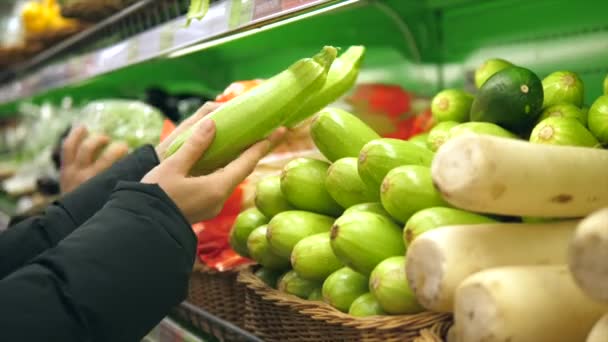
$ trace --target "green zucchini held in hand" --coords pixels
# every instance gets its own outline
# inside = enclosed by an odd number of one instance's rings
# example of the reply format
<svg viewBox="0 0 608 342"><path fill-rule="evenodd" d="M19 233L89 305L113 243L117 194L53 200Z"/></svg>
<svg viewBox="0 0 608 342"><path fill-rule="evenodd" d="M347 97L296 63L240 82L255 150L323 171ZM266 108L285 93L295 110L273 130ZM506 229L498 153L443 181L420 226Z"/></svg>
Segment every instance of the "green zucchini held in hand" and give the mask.
<svg viewBox="0 0 608 342"><path fill-rule="evenodd" d="M336 48L327 45L314 57L301 59L282 72L274 76L248 92L229 101L202 120L210 119L215 121L216 129L215 138L209 147L191 170L191 174L196 175L207 174L225 165L236 157L249 146L266 137L285 122L286 116L295 111L312 96L322 88L326 80L328 71L337 54ZM192 133L192 128L177 137L167 150L166 157L174 154L184 143Z"/></svg>
<svg viewBox="0 0 608 342"><path fill-rule="evenodd" d="M311 116L336 100L350 89L355 83L359 73L360 64L362 63L365 51L365 47L361 46L351 46L332 63L327 75L327 79L321 90L309 98L301 107L291 114L285 123L286 127L293 127L302 121Z"/></svg>

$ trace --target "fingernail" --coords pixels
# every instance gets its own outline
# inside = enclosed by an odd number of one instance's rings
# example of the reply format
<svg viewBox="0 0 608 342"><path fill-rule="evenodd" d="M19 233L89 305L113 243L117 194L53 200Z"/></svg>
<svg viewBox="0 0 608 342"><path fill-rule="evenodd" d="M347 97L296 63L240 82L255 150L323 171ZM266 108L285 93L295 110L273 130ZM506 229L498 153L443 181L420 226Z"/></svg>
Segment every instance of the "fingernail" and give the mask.
<svg viewBox="0 0 608 342"><path fill-rule="evenodd" d="M213 121L209 119L205 119L200 123L199 128L200 133L206 133L210 132L213 128L214 127L214 123Z"/></svg>

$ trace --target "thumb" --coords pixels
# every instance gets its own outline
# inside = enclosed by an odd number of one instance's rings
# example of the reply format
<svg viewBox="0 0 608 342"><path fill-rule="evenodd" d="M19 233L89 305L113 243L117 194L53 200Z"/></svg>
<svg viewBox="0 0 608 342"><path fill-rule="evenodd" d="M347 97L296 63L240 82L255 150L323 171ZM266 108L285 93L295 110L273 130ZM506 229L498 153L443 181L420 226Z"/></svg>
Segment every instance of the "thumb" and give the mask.
<svg viewBox="0 0 608 342"><path fill-rule="evenodd" d="M215 133L215 122L210 119L205 119L200 121L192 127L192 133L186 140L176 153L167 159L167 163L172 164L177 170L179 172L186 175L203 154L210 145L213 140Z"/></svg>

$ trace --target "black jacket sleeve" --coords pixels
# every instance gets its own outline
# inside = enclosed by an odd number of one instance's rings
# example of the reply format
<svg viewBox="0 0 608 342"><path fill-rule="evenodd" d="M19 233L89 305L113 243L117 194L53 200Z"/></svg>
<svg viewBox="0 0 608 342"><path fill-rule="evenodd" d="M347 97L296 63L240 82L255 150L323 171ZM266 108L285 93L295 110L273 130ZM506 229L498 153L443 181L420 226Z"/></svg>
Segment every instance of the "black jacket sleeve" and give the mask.
<svg viewBox="0 0 608 342"><path fill-rule="evenodd" d="M138 181L150 170L159 163L154 149L150 146L144 146L116 163L110 168L91 179L47 208L44 215L28 219L12 226L0 235L0 279L17 269L45 250L52 247L86 221L105 204L118 181Z"/></svg>
<svg viewBox="0 0 608 342"><path fill-rule="evenodd" d="M174 204L158 186L129 182L120 182L106 205L89 220L54 247L39 255L26 265L0 281L0 336L8 341L127 341L131 342L138 341L164 317L169 310L185 298L187 292L188 278L193 264L196 247L196 239L189 225Z"/></svg>

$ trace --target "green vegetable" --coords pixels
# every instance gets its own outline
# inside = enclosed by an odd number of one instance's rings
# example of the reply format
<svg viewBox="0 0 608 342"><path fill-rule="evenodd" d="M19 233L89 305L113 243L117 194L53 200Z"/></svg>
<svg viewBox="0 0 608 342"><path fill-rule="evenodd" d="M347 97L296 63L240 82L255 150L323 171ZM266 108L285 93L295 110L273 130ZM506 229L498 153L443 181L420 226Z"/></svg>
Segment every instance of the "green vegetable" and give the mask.
<svg viewBox="0 0 608 342"><path fill-rule="evenodd" d="M426 232L443 226L456 225L468 225L499 222L488 217L458 209L442 207L432 207L417 212L409 218L405 226L403 236L406 247L419 236Z"/></svg>
<svg viewBox="0 0 608 342"><path fill-rule="evenodd" d="M473 99L472 95L462 90L456 89L447 89L438 93L432 100L431 107L432 115L436 122L443 122L448 121L463 122L468 120Z"/></svg>
<svg viewBox="0 0 608 342"><path fill-rule="evenodd" d="M322 290L321 287L317 287L310 293L307 299L311 301L316 301L323 302Z"/></svg>
<svg viewBox="0 0 608 342"><path fill-rule="evenodd" d="M303 299L307 299L310 295L316 289L320 287L320 285L318 282L304 279L300 277L296 272L292 270L284 274L279 280L277 286L280 291L290 294L294 295Z"/></svg>
<svg viewBox="0 0 608 342"><path fill-rule="evenodd" d="M319 113L314 119L311 125L310 132L312 138L316 146L326 158L332 162L345 157L357 157L362 147L369 142L380 137L375 131L355 116L345 111L335 108L327 108Z"/></svg>
<svg viewBox="0 0 608 342"><path fill-rule="evenodd" d="M278 176L269 176L260 180L256 185L255 198L254 200L257 208L267 217L270 218L281 212L295 209L287 200L283 194L280 187L280 177Z"/></svg>
<svg viewBox="0 0 608 342"><path fill-rule="evenodd" d="M379 200L379 189L368 185L362 181L358 173L357 166L357 158L343 158L336 161L329 167L325 181L325 187L335 201L344 208L348 208L354 205L362 203L377 201Z"/></svg>
<svg viewBox="0 0 608 342"><path fill-rule="evenodd" d="M408 140L408 141L421 147L429 149L429 147L427 144L429 133L422 133L414 136L409 139Z"/></svg>
<svg viewBox="0 0 608 342"><path fill-rule="evenodd" d="M386 315L377 299L370 293L365 293L353 301L350 307L349 312L350 315L356 317L364 317L371 316Z"/></svg>
<svg viewBox="0 0 608 342"><path fill-rule="evenodd" d="M589 110L588 115L588 128L599 141L604 144L608 143L608 95L602 95L593 103Z"/></svg>
<svg viewBox="0 0 608 342"><path fill-rule="evenodd" d="M297 272L299 276L305 279L322 281L333 272L344 266L335 255L330 244L330 237L329 232L325 232L306 237L301 240L295 245L291 254L291 262L293 269Z"/></svg>
<svg viewBox="0 0 608 342"><path fill-rule="evenodd" d="M603 85L603 93L604 95L608 95L608 75L604 78Z"/></svg>
<svg viewBox="0 0 608 342"><path fill-rule="evenodd" d="M492 76L496 73L508 67L512 66L511 62L501 59L496 58L492 59L487 59L475 72L475 84L478 89L481 88L484 83Z"/></svg>
<svg viewBox="0 0 608 342"><path fill-rule="evenodd" d="M363 147L359 155L358 164L358 171L362 180L371 187L375 187L379 189L384 178L389 171L394 168L403 165L419 165L430 166L434 153L428 150L410 142L396 139L388 139L384 138L371 141Z"/></svg>
<svg viewBox="0 0 608 342"><path fill-rule="evenodd" d="M285 116L297 109L314 94L319 91L325 82L327 72L336 55L336 49L332 47L324 47L322 51L312 58L301 59L287 69L244 94L234 98L201 120L211 119L215 121L216 128L214 140L190 172L195 175L206 174L226 165L230 161L234 159L249 146L269 135L285 121ZM183 144L192 133L193 127L176 138L167 150L167 156L174 154Z"/></svg>
<svg viewBox="0 0 608 342"><path fill-rule="evenodd" d="M304 105L294 112L286 121L285 125L288 127L293 127L303 120L309 117L336 100L350 89L354 85L359 73L360 66L363 60L365 51L365 47L361 46L351 46L333 62L327 76L327 80L320 91L309 98Z"/></svg>
<svg viewBox="0 0 608 342"><path fill-rule="evenodd" d="M344 267L331 274L324 282L322 288L322 293L324 301L335 308L343 312L348 312L349 309L353 301L360 296L368 291L368 281L367 277L347 267Z"/></svg>
<svg viewBox="0 0 608 342"><path fill-rule="evenodd" d="M254 273L260 279L269 286L273 288L276 288L277 282L281 275L281 273L275 270L270 269L263 267L262 267Z"/></svg>
<svg viewBox="0 0 608 342"><path fill-rule="evenodd" d="M495 124L487 122L469 122L460 124L450 129L449 134L450 139L464 134L475 133L473 134L491 135L499 137L510 138L517 138L517 136L501 127Z"/></svg>
<svg viewBox="0 0 608 342"><path fill-rule="evenodd" d="M252 259L259 263L261 265L268 269L279 270L283 270L289 268L289 259L275 254L271 249L266 237L267 233L267 225L263 225L253 230L248 238L247 245L249 253Z"/></svg>
<svg viewBox="0 0 608 342"><path fill-rule="evenodd" d="M511 66L498 72L484 83L478 92L473 103L470 117L472 121L492 122L517 133L525 132L536 122L543 104L543 89L541 81L532 71L521 67Z"/></svg>
<svg viewBox="0 0 608 342"><path fill-rule="evenodd" d="M567 71L558 71L552 73L542 80L544 97L543 107L548 107L563 103L569 103L580 108L582 106L584 98L584 86L582 81L579 76L575 73Z"/></svg>
<svg viewBox="0 0 608 342"><path fill-rule="evenodd" d="M429 133L427 140L427 145L431 151L436 152L442 144L449 140L450 136L450 130L454 127L458 125L458 122L452 121L445 121L440 123L433 127Z"/></svg>
<svg viewBox="0 0 608 342"><path fill-rule="evenodd" d="M268 223L268 218L256 208L249 208L239 214L236 218L230 233L230 245L237 253L248 258L249 255L247 247L247 241L251 232L258 227Z"/></svg>
<svg viewBox="0 0 608 342"><path fill-rule="evenodd" d="M588 107L585 112L585 110L579 108L571 104L565 103L562 104L554 105L544 109L539 120L539 122L547 118L552 117L560 117L573 118L579 121L583 126L587 126L587 117Z"/></svg>
<svg viewBox="0 0 608 342"><path fill-rule="evenodd" d="M369 281L369 287L370 291L380 304L383 310L390 314L412 314L424 311L424 309L419 305L413 292L409 287L405 269L406 260L404 256L395 256L386 259L377 265L371 274Z"/></svg>
<svg viewBox="0 0 608 342"><path fill-rule="evenodd" d="M538 144L547 144L571 146L596 147L600 145L595 137L577 120L572 118L558 117L550 117L540 122L533 130L530 136L530 142Z"/></svg>
<svg viewBox="0 0 608 342"><path fill-rule="evenodd" d="M189 8L186 17L187 20L186 25L188 27L193 19L199 20L203 19L208 11L209 7L209 0L191 0Z"/></svg>
<svg viewBox="0 0 608 342"><path fill-rule="evenodd" d="M337 216L342 213L343 209L335 201L328 192L325 187L325 178L330 165L329 163L315 159L305 158L298 158L289 162L284 168L281 175L281 190L288 202L299 209L328 215Z"/></svg>
<svg viewBox="0 0 608 342"><path fill-rule="evenodd" d="M388 217L369 212L353 212L338 218L332 228L330 237L332 249L338 258L346 265L356 271L365 275L369 275L376 265L383 260L391 256L404 255L405 249L402 238L402 233L401 228Z"/></svg>
<svg viewBox="0 0 608 342"><path fill-rule="evenodd" d="M302 211L285 211L272 218L269 223L266 237L272 249L276 254L288 259L290 259L293 248L299 241L308 236L329 231L334 221L333 217L330 217L314 213Z"/></svg>
<svg viewBox="0 0 608 342"><path fill-rule="evenodd" d="M370 212L384 216L390 218L390 216L382 206L381 203L377 202L372 202L368 203L363 203L355 205L350 207L346 210L344 211L343 216L351 213L358 212Z"/></svg>
<svg viewBox="0 0 608 342"><path fill-rule="evenodd" d="M384 179L381 190L381 201L383 206L391 216L400 222L405 223L415 212L428 208L438 206L448 206L438 191L434 187L431 175L431 171L428 167L415 165L408 165L396 168L390 171Z"/></svg>

